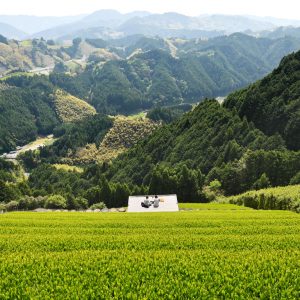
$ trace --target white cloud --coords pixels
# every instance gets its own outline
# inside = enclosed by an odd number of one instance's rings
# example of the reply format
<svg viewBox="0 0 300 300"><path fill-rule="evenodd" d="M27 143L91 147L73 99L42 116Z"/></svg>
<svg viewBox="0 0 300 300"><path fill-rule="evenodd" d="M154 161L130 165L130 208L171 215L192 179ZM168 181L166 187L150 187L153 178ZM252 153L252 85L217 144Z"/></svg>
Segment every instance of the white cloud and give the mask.
<svg viewBox="0 0 300 300"><path fill-rule="evenodd" d="M189 15L212 14L245 14L263 16L270 16L286 18L300 19L299 12L300 5L299 0L254 0L250 1L236 0L125 0L111 0L107 1L99 0L10 0L1 2L0 10L0 14L19 14L42 15L73 15L77 14L90 13L96 10L103 9L116 9L122 12L129 12L135 10L145 10L159 13L173 11Z"/></svg>

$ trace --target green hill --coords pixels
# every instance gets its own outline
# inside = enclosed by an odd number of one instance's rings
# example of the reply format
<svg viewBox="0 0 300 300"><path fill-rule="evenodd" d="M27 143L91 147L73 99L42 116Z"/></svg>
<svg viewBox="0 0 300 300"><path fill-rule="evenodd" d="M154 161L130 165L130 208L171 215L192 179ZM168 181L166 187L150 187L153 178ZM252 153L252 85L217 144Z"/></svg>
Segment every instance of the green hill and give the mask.
<svg viewBox="0 0 300 300"><path fill-rule="evenodd" d="M278 68L265 78L243 90L234 93L228 97L224 104L224 106L230 109L236 109L241 117L247 117L248 120L253 122L255 126L268 135L279 133L284 139L289 149L296 150L300 150L300 51L287 56L283 59Z"/></svg>
<svg viewBox="0 0 300 300"><path fill-rule="evenodd" d="M120 116L114 118L112 127L107 133L98 147L95 143L86 145L85 147L78 149L74 158L70 160L73 163L80 163L99 162L103 162L110 161L115 158L122 153L129 149L140 141L148 136L157 128L158 128L159 124L152 121L146 118L135 118Z"/></svg>
<svg viewBox="0 0 300 300"><path fill-rule="evenodd" d="M191 112L186 114L177 121L163 127L148 138L129 151L116 159L108 173L110 178L114 181L151 185L155 182L157 194L164 191L180 193L180 188L175 186L181 171L186 167L191 170L200 170L205 177L206 185L215 180L220 181L223 192L228 195L240 193L247 190L271 186L282 186L295 183L295 176L300 170L300 152L290 151L286 149L299 150L298 142L300 137L299 118L299 52L283 59L279 67L264 79L244 90L236 92L228 97L223 107L214 100L205 101L199 105Z"/></svg>
<svg viewBox="0 0 300 300"><path fill-rule="evenodd" d="M44 76L13 76L0 83L0 153L7 152L34 140L39 135L47 135L53 133L53 130L63 122L73 122L93 115L96 113L94 108L87 103L61 90L59 90Z"/></svg>
<svg viewBox="0 0 300 300"><path fill-rule="evenodd" d="M207 183L215 179L221 181L225 194L235 194L251 188L265 172L273 185L284 185L289 183L291 179L300 169L299 161L300 153L289 152L285 148L283 140L277 135L268 137L261 132L245 119L241 119L237 114L219 105L218 101L210 100L202 103L191 112L186 114L177 121L161 128L148 138L141 142L136 146L116 159L109 171L109 175L113 181L151 185L151 181L157 172L161 174L160 183L169 181L169 176L175 176L186 166L192 170L200 170L206 177ZM166 169L169 174L164 175ZM177 192L175 187L173 192Z"/></svg>
<svg viewBox="0 0 300 300"><path fill-rule="evenodd" d="M39 135L46 135L52 133L54 129L60 122L54 108L53 98L54 90L53 86L43 77L13 77L6 81L6 84L2 84L0 91L0 153L7 152L13 149L17 146L21 146L33 140Z"/></svg>
<svg viewBox="0 0 300 300"><path fill-rule="evenodd" d="M49 162L57 161L61 163L85 165L93 163L101 163L110 161L136 144L141 140L150 135L160 125L147 118L138 116L130 117L121 116L113 117L105 117L100 115L96 115L73 124L67 124L60 130L58 130L59 138L52 146L41 151L41 158Z"/></svg>

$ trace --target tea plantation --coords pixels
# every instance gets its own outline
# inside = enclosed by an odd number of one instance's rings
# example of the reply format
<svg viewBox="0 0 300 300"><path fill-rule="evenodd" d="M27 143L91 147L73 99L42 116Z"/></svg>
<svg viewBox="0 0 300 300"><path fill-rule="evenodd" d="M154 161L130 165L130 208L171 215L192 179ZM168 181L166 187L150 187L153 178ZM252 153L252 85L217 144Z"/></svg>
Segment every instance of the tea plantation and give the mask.
<svg viewBox="0 0 300 300"><path fill-rule="evenodd" d="M0 299L300 299L300 215L293 212L283 211L264 211L248 209L231 209L229 205L216 209L193 211L183 211L176 213L145 214L115 213L12 213L0 215Z"/></svg>

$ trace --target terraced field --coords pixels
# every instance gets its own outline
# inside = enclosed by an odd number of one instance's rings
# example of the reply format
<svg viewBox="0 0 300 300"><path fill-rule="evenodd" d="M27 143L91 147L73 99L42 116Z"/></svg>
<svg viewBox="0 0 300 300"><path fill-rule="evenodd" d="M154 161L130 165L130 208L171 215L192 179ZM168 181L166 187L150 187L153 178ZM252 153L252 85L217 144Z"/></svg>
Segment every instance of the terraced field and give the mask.
<svg viewBox="0 0 300 300"><path fill-rule="evenodd" d="M0 215L0 299L188 299L300 299L300 215L292 212L281 211L232 210L227 206L222 210L182 211L178 213L143 214L109 213L104 214L82 213L14 213Z"/></svg>

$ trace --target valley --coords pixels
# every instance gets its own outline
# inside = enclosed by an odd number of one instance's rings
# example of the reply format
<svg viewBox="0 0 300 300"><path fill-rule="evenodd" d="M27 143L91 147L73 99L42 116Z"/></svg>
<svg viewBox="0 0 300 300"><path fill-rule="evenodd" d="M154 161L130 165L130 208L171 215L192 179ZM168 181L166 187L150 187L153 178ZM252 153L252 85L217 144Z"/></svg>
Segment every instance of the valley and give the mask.
<svg viewBox="0 0 300 300"><path fill-rule="evenodd" d="M18 156L19 155L28 151L34 151L38 150L38 149L46 146L50 146L55 140L53 137L53 135L50 135L46 137L39 137L34 141L26 145L22 146L16 146L18 147L14 150L8 153L5 153L0 156L0 158L11 160L16 160Z"/></svg>

